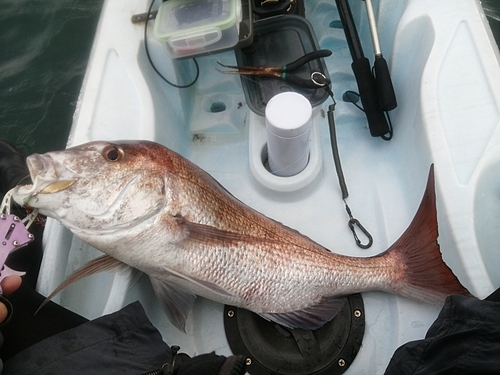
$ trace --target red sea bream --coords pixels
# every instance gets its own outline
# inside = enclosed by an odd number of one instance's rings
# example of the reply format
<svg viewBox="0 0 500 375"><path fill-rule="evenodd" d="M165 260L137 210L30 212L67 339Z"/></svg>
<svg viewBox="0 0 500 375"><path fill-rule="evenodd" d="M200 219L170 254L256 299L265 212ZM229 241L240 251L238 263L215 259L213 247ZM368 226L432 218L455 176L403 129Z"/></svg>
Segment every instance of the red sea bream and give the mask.
<svg viewBox="0 0 500 375"><path fill-rule="evenodd" d="M123 263L135 267L149 276L157 296L171 322L182 330L196 295L250 310L266 318L291 328L316 329L332 319L342 307L340 296L366 291L379 290L434 304L441 304L449 294L469 294L442 259L437 241L437 226L433 171L432 167L422 202L410 226L388 250L376 256L362 258L337 255L299 233L251 209L230 194L206 172L176 153L156 143L144 141L94 142L70 148L64 151L30 155L27 160L33 182L32 186L19 187L14 196L16 201L39 209L40 213L58 220L84 241L105 253L69 279L70 282L92 273L113 268Z"/></svg>

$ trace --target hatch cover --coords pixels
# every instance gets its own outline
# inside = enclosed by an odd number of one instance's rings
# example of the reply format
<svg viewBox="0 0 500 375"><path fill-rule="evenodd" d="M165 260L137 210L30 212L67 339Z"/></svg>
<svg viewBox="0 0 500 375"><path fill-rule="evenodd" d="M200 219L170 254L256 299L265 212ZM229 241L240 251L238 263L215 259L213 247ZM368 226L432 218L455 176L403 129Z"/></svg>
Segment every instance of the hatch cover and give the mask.
<svg viewBox="0 0 500 375"><path fill-rule="evenodd" d="M343 297L346 301L344 307L336 317L322 327L316 330L289 329L272 322L266 320L254 313L244 309L226 305L224 311L224 323L226 335L233 354L240 354L247 357L247 371L252 375L335 375L344 373L356 357L362 342L365 327L364 306L360 293L348 296Z"/></svg>

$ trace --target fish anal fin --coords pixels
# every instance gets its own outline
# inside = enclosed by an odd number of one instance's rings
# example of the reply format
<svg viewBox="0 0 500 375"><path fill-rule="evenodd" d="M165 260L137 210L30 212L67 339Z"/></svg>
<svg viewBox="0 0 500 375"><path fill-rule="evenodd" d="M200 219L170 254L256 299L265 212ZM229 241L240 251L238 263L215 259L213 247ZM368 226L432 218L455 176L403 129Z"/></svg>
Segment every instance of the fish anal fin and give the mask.
<svg viewBox="0 0 500 375"><path fill-rule="evenodd" d="M106 271L111 271L124 266L129 267L129 266L122 262L108 255L104 255L90 261L80 268L75 271L64 280L44 301L37 310L35 314L44 306L55 296L67 287L72 284L84 278L94 274Z"/></svg>
<svg viewBox="0 0 500 375"><path fill-rule="evenodd" d="M264 318L275 322L281 325L292 329L297 328L308 330L314 330L321 327L337 316L344 306L346 300L343 298L325 298L320 304L305 308L301 310L283 313L265 313L259 314Z"/></svg>
<svg viewBox="0 0 500 375"><path fill-rule="evenodd" d="M387 256L393 256L398 264L403 264L404 270L399 280L395 283L393 292L400 295L438 305L442 304L448 295L457 294L471 296L469 292L460 282L449 267L444 263L437 240L438 236L438 229L436 205L434 173L434 165L430 169L426 189L418 210L409 227L397 241L387 251Z"/></svg>
<svg viewBox="0 0 500 375"><path fill-rule="evenodd" d="M171 323L177 328L183 332L185 332L185 326L188 315L197 296L178 287L151 277L150 280L154 291L161 306Z"/></svg>

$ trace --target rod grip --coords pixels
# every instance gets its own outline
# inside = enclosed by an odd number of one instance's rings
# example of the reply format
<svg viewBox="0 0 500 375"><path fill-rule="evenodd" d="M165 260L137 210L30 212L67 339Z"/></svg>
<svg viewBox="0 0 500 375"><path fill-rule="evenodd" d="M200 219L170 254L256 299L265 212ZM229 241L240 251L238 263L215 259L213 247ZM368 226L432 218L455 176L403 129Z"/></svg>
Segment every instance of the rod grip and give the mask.
<svg viewBox="0 0 500 375"><path fill-rule="evenodd" d="M375 58L374 68L376 85L378 93L379 102L380 108L384 111L391 111L397 107L397 102L388 67L386 60L380 55Z"/></svg>
<svg viewBox="0 0 500 375"><path fill-rule="evenodd" d="M374 78L371 71L369 60L365 57L354 60L351 66L355 76L364 110L367 118L371 135L374 137L382 136L386 134L390 131L387 121L383 112L379 106L379 102L377 93L377 89Z"/></svg>

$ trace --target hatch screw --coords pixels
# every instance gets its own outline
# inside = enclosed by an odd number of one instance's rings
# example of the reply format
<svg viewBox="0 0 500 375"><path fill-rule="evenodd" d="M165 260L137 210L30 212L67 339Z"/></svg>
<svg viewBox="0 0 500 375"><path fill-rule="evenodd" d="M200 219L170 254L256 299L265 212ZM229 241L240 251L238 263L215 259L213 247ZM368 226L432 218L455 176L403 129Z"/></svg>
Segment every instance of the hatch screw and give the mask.
<svg viewBox="0 0 500 375"><path fill-rule="evenodd" d="M346 365L346 361L345 360L341 358L341 359L338 360L338 364L340 367L344 367Z"/></svg>
<svg viewBox="0 0 500 375"><path fill-rule="evenodd" d="M356 309L354 312L354 316L357 318L361 317L362 313L359 309Z"/></svg>
<svg viewBox="0 0 500 375"><path fill-rule="evenodd" d="M228 310L227 314L229 318L235 317L234 316L235 314L233 310Z"/></svg>
<svg viewBox="0 0 500 375"><path fill-rule="evenodd" d="M14 215L13 220L17 222L20 221L19 217L15 216Z"/></svg>
<svg viewBox="0 0 500 375"><path fill-rule="evenodd" d="M252 363L252 359L249 357L247 357L246 360L246 366L250 366Z"/></svg>
<svg viewBox="0 0 500 375"><path fill-rule="evenodd" d="M17 247L18 245L19 247L19 242L17 241L13 241L13 246Z"/></svg>
<svg viewBox="0 0 500 375"><path fill-rule="evenodd" d="M28 233L28 238L30 239L34 239L34 235L30 233L29 235Z"/></svg>

